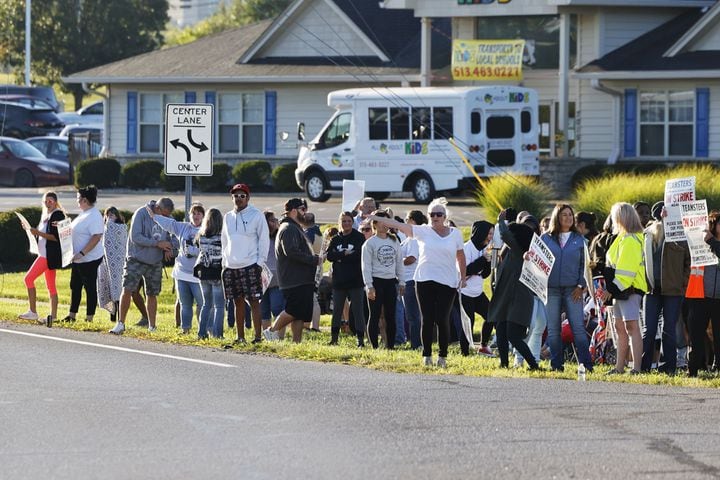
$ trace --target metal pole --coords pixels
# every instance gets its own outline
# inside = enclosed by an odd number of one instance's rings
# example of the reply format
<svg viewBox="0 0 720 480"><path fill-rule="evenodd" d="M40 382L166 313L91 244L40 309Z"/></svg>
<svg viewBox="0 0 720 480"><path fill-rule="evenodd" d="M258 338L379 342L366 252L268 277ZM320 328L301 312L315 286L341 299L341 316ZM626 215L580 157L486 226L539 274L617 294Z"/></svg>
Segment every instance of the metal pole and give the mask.
<svg viewBox="0 0 720 480"><path fill-rule="evenodd" d="M30 72L31 54L31 0L26 0L26 6L25 25L26 29L25 36L25 82L26 86L31 86L31 74Z"/></svg>
<svg viewBox="0 0 720 480"><path fill-rule="evenodd" d="M186 176L185 179L185 221L188 222L190 221L190 211L192 199L192 176Z"/></svg>

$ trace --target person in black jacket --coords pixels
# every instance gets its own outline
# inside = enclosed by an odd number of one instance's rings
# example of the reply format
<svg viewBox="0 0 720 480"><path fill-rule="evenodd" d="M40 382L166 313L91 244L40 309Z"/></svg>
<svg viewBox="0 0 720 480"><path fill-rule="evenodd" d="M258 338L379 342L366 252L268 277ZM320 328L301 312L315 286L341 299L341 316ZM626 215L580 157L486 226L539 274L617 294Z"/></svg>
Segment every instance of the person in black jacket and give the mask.
<svg viewBox="0 0 720 480"><path fill-rule="evenodd" d="M58 297L56 283L56 269L62 268L62 256L57 226L57 222L65 220L65 214L59 202L56 192L46 192L43 197L43 210L40 222L36 229L24 223L22 227L38 238L38 256L25 276L24 280L28 293L29 310L17 317L21 319L39 321L37 310L35 281L41 274L45 274L45 280L49 295L51 307L50 321L57 319Z"/></svg>
<svg viewBox="0 0 720 480"><path fill-rule="evenodd" d="M304 324L312 319L316 269L323 261L321 256L313 254L301 224L307 211L307 204L305 200L298 198L292 198L285 203L285 214L281 221L279 229L275 242L275 248L277 260L277 276L280 288L286 299L286 304L284 309L276 319L273 325L262 332L267 341L275 341L279 340L278 330L290 325L292 330L294 343L302 342L302 332Z"/></svg>
<svg viewBox="0 0 720 480"><path fill-rule="evenodd" d="M327 260L332 262L333 280L333 310L330 345L337 345L340 329L344 304L347 298L353 311L358 347L363 347L366 325L363 304L363 288L361 256L362 246L365 240L364 235L353 228L353 217L351 212L342 212L339 218L340 232L331 239L327 251Z"/></svg>

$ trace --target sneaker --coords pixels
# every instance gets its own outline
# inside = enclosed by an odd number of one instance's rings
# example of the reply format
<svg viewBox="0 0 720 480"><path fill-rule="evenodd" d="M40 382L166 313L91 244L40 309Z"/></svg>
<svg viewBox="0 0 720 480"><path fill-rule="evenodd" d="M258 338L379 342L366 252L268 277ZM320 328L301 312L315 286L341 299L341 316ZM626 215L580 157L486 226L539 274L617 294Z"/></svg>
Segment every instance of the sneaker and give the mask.
<svg viewBox="0 0 720 480"><path fill-rule="evenodd" d="M39 317L37 313L30 310L28 310L28 311L19 315L18 316L19 319L37 321Z"/></svg>
<svg viewBox="0 0 720 480"><path fill-rule="evenodd" d="M120 335L125 331L125 326L123 322L118 321L114 327L110 330L109 329L109 333Z"/></svg>
<svg viewBox="0 0 720 480"><path fill-rule="evenodd" d="M238 338L233 341L233 345L237 346L242 345L246 345L247 343L245 339L246 338Z"/></svg>
<svg viewBox="0 0 720 480"><path fill-rule="evenodd" d="M423 357L423 362L425 367L433 367L434 365L432 359L432 357L428 356L427 357Z"/></svg>
<svg viewBox="0 0 720 480"><path fill-rule="evenodd" d="M142 327L147 327L149 326L149 322L148 319L143 317L135 324L135 326Z"/></svg>
<svg viewBox="0 0 720 480"><path fill-rule="evenodd" d="M157 331L157 327L153 326L149 326L148 328L148 332L151 333L153 333Z"/></svg>
<svg viewBox="0 0 720 480"><path fill-rule="evenodd" d="M447 368L446 359L443 357L438 357L437 366L439 368Z"/></svg>
<svg viewBox="0 0 720 480"><path fill-rule="evenodd" d="M254 338L251 342L251 344L258 344L262 342L262 338Z"/></svg>
<svg viewBox="0 0 720 480"><path fill-rule="evenodd" d="M478 354L489 358L495 358L496 354L492 351L492 349L487 346L481 346L478 350Z"/></svg>
<svg viewBox="0 0 720 480"><path fill-rule="evenodd" d="M268 341L279 341L279 335L278 333L273 331L268 328L262 331L264 338Z"/></svg>
<svg viewBox="0 0 720 480"><path fill-rule="evenodd" d="M68 315L61 320L59 321L64 322L75 322L76 320L75 318Z"/></svg>

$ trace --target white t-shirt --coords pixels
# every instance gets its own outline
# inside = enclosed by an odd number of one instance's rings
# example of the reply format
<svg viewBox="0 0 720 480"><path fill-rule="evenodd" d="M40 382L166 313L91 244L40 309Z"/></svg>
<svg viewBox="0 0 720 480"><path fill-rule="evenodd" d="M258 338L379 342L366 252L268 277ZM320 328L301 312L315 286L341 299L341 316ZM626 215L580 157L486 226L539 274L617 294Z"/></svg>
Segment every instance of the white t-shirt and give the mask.
<svg viewBox="0 0 720 480"><path fill-rule="evenodd" d="M415 262L409 265L403 265L403 279L405 282L412 281L418 264L419 254L419 248L417 239L410 237L406 237L401 244L401 253L403 260L409 256L415 257Z"/></svg>
<svg viewBox="0 0 720 480"><path fill-rule="evenodd" d="M102 235L104 231L104 224L102 216L97 208L93 207L80 213L71 223L72 235L73 253L77 254L87 245L91 237L98 234ZM91 251L84 251L85 255L76 260L75 263L84 263L100 259L104 255L102 239L100 240Z"/></svg>
<svg viewBox="0 0 720 480"><path fill-rule="evenodd" d="M457 251L463 250L463 241L461 233L458 229L450 227L450 232L446 237L442 237L438 234L428 225L412 225L413 237L418 240L419 248L419 254L418 265L414 277L414 281L434 281L453 288L457 288L460 281L456 260Z"/></svg>
<svg viewBox="0 0 720 480"><path fill-rule="evenodd" d="M486 280L479 275L471 275L467 280L466 287L461 290L461 293L466 296L475 298L481 295L484 290L484 281ZM483 255L483 251L479 251L471 241L467 241L464 246L464 251L466 259L466 266L473 262Z"/></svg>

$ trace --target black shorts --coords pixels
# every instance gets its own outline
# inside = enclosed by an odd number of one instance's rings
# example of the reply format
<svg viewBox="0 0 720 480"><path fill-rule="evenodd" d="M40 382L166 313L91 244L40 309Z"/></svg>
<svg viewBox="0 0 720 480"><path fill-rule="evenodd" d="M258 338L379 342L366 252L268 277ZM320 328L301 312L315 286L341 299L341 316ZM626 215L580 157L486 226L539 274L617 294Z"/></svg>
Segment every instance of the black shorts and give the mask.
<svg viewBox="0 0 720 480"><path fill-rule="evenodd" d="M303 285L287 289L281 289L286 301L285 307L284 311L299 321L309 322L312 320L313 310L314 285L311 284L307 285Z"/></svg>

